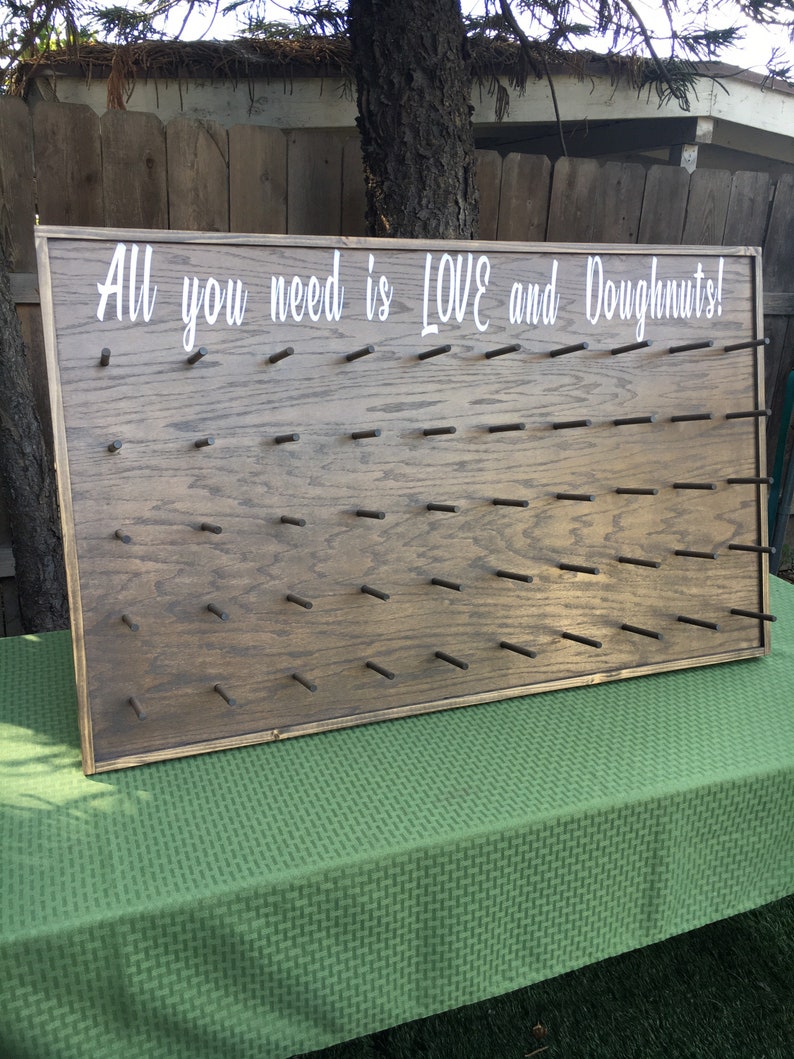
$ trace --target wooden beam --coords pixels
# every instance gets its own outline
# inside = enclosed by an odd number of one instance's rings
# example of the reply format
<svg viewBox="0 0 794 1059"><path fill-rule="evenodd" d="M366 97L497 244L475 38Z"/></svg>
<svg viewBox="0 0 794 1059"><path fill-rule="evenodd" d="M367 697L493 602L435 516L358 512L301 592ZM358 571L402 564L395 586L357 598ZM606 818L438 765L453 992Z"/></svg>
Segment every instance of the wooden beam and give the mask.
<svg viewBox="0 0 794 1059"><path fill-rule="evenodd" d="M767 315L786 316L794 315L794 292L764 292L764 313Z"/></svg>

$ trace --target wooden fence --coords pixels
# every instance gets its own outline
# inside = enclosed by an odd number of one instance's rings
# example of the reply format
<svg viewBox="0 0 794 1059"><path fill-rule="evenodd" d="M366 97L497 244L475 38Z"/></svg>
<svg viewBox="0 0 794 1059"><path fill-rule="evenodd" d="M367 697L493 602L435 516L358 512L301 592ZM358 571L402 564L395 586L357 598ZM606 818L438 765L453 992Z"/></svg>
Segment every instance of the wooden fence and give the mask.
<svg viewBox="0 0 794 1059"><path fill-rule="evenodd" d="M113 110L99 117L88 106L42 102L31 108L17 98L0 97L0 237L9 260L14 292L30 358L37 402L46 428L49 421L33 235L35 223L186 230L343 235L364 235L364 194L358 138L349 134L322 130L287 130L251 125L227 128L213 121L178 118L165 125L154 115ZM787 174L774 181L765 173L698 169L691 174L681 168L562 158L553 167L546 157L488 152L478 153L482 238L543 242L746 245L763 247L767 348L767 402L773 408L768 437L772 453L780 425L783 386L794 361L794 176ZM13 561L4 513L0 509L0 634L19 631L14 604Z"/></svg>

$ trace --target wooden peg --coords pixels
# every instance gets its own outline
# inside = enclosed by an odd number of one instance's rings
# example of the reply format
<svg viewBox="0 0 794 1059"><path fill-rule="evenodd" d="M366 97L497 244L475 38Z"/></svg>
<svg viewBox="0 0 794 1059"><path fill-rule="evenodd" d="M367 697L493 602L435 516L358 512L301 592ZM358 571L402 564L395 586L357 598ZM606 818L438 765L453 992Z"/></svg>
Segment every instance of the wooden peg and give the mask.
<svg viewBox="0 0 794 1059"><path fill-rule="evenodd" d="M430 502L426 504L426 510L430 511L434 511L456 513L460 510L459 506L451 504Z"/></svg>
<svg viewBox="0 0 794 1059"><path fill-rule="evenodd" d="M306 520L302 518L288 515L283 515L279 518L281 523L300 527L304 527L306 524Z"/></svg>
<svg viewBox="0 0 794 1059"><path fill-rule="evenodd" d="M549 357L553 358L589 349L589 342L580 342L578 343L564 346L556 349L549 352Z"/></svg>
<svg viewBox="0 0 794 1059"><path fill-rule="evenodd" d="M763 408L761 409L755 409L744 411L730 412L725 414L725 419L729 420L751 418L763 418L771 416L771 408Z"/></svg>
<svg viewBox="0 0 794 1059"><path fill-rule="evenodd" d="M131 537L122 530L118 529L114 532L114 536L123 543L127 544L131 543Z"/></svg>
<svg viewBox="0 0 794 1059"><path fill-rule="evenodd" d="M354 440L360 440L373 438L377 438L381 436L381 431L378 427L373 429L353 431L350 436Z"/></svg>
<svg viewBox="0 0 794 1059"><path fill-rule="evenodd" d="M206 609L224 622L229 621L229 614L213 603L208 604Z"/></svg>
<svg viewBox="0 0 794 1059"><path fill-rule="evenodd" d="M559 492L553 495L559 500L565 500L585 502L595 502L595 494L583 494L563 492Z"/></svg>
<svg viewBox="0 0 794 1059"><path fill-rule="evenodd" d="M682 414L671 416L670 421L671 423L687 422L706 421L714 419L714 414L710 412L706 412L702 413Z"/></svg>
<svg viewBox="0 0 794 1059"><path fill-rule="evenodd" d="M107 367L110 363L111 355L111 350L105 346L101 351L99 364L103 367Z"/></svg>
<svg viewBox="0 0 794 1059"><path fill-rule="evenodd" d="M368 518L378 520L382 520L386 517L385 512L372 509L358 508L355 513L357 517Z"/></svg>
<svg viewBox="0 0 794 1059"><path fill-rule="evenodd" d="M602 648L602 641L592 638L568 632L561 632L561 638L572 641L598 649Z"/></svg>
<svg viewBox="0 0 794 1059"><path fill-rule="evenodd" d="M194 446L199 449L201 448L213 446L215 443L215 438L212 436L207 436L194 441Z"/></svg>
<svg viewBox="0 0 794 1059"><path fill-rule="evenodd" d="M768 485L772 485L774 482L774 478L767 476L748 476L744 477L735 477L726 479L728 484L745 484Z"/></svg>
<svg viewBox="0 0 794 1059"><path fill-rule="evenodd" d="M435 651L434 653L435 657L443 661L464 671L469 668L469 664L443 651Z"/></svg>
<svg viewBox="0 0 794 1059"><path fill-rule="evenodd" d="M640 558L636 558L620 555L616 558L619 563L657 569L661 567L661 563L657 561Z"/></svg>
<svg viewBox="0 0 794 1059"><path fill-rule="evenodd" d="M659 491L657 488L620 487L616 487L615 492L616 494L627 495L658 495Z"/></svg>
<svg viewBox="0 0 794 1059"><path fill-rule="evenodd" d="M706 348L710 348L714 346L714 340L707 340L705 341L697 341L673 346L669 347L668 353L672 354L698 350Z"/></svg>
<svg viewBox="0 0 794 1059"><path fill-rule="evenodd" d="M507 641L500 641L499 646L501 648L529 658L533 658L537 657L537 652L531 650Z"/></svg>
<svg viewBox="0 0 794 1059"><path fill-rule="evenodd" d="M456 433L456 426L443 426L441 427L436 427L424 428L422 432L424 436L430 436L451 435Z"/></svg>
<svg viewBox="0 0 794 1059"><path fill-rule="evenodd" d="M134 696L130 696L127 701L128 705L133 709L139 721L142 721L146 719L146 713L144 708L138 698Z"/></svg>
<svg viewBox="0 0 794 1059"><path fill-rule="evenodd" d="M484 357L487 359L491 359L505 355L514 352L520 351L522 347L520 343L515 343L496 348L485 352Z"/></svg>
<svg viewBox="0 0 794 1059"><path fill-rule="evenodd" d="M372 354L376 351L374 345L367 345L355 351L345 354L345 361L352 362Z"/></svg>
<svg viewBox="0 0 794 1059"><path fill-rule="evenodd" d="M724 346L724 352L732 352L747 349L759 348L769 344L769 338L761 338L761 339L746 341Z"/></svg>
<svg viewBox="0 0 794 1059"><path fill-rule="evenodd" d="M360 591L365 594L369 595L384 601L389 601L391 596L387 593L365 584L361 586Z"/></svg>
<svg viewBox="0 0 794 1059"><path fill-rule="evenodd" d="M301 674L297 672L293 672L291 675L294 680L309 691L313 693L317 691L317 685Z"/></svg>
<svg viewBox="0 0 794 1059"><path fill-rule="evenodd" d="M620 626L621 630L649 638L653 638L659 640L663 640L663 635L658 632L629 624L625 623Z"/></svg>
<svg viewBox="0 0 794 1059"><path fill-rule="evenodd" d="M773 555L777 553L775 547L752 544L730 543L727 549L732 550L760 554Z"/></svg>
<svg viewBox="0 0 794 1059"><path fill-rule="evenodd" d="M461 592L463 587L462 584L442 578L434 577L430 579L430 584L451 590Z"/></svg>
<svg viewBox="0 0 794 1059"><path fill-rule="evenodd" d="M299 606L307 610L312 609L313 603L309 600L293 593L287 593L285 597L286 600Z"/></svg>
<svg viewBox="0 0 794 1059"><path fill-rule="evenodd" d="M205 357L208 353L207 347L200 347L198 350L186 358L187 363L191 365L195 365Z"/></svg>
<svg viewBox="0 0 794 1059"><path fill-rule="evenodd" d="M633 351L650 347L653 344L651 339L636 342L623 345L614 348L610 351L612 355L617 355Z"/></svg>
<svg viewBox="0 0 794 1059"><path fill-rule="evenodd" d="M274 364L293 355L295 351L292 346L287 346L277 352L270 355L267 359L269 363Z"/></svg>
<svg viewBox="0 0 794 1059"><path fill-rule="evenodd" d="M488 427L488 433L494 433L505 432L524 431L526 428L525 423L521 422L512 423L499 425L493 425Z"/></svg>
<svg viewBox="0 0 794 1059"><path fill-rule="evenodd" d="M139 625L133 619L130 615L125 613L121 617L122 622L132 631L135 632L139 631Z"/></svg>
<svg viewBox="0 0 794 1059"><path fill-rule="evenodd" d="M228 705L233 707L237 705L237 700L230 695L223 687L221 684L217 683L214 686L214 690Z"/></svg>
<svg viewBox="0 0 794 1059"><path fill-rule="evenodd" d="M597 567L565 562L559 562L558 567L561 570L582 573L592 575L599 575L601 570Z"/></svg>
<svg viewBox="0 0 794 1059"><path fill-rule="evenodd" d="M219 525L207 522L202 522L200 525L200 530L211 533L219 536L222 532L222 527Z"/></svg>
<svg viewBox="0 0 794 1059"><path fill-rule="evenodd" d="M382 666L377 663L370 661L366 661L365 666L370 669L389 680L395 680L395 674L391 671Z"/></svg>
<svg viewBox="0 0 794 1059"><path fill-rule="evenodd" d="M746 617L765 622L774 622L778 619L774 615L756 611L739 608L731 608L730 612L732 615L736 615Z"/></svg>
<svg viewBox="0 0 794 1059"><path fill-rule="evenodd" d="M683 482L674 482L672 487L675 489L684 490L696 490L711 491L716 490L717 487L715 483Z"/></svg>
<svg viewBox="0 0 794 1059"><path fill-rule="evenodd" d="M705 559L710 560L716 560L718 557L718 553L686 549L674 549L674 555L679 556Z"/></svg>
<svg viewBox="0 0 794 1059"><path fill-rule="evenodd" d="M418 354L417 358L420 362L450 352L452 347L448 344L446 344L437 346Z"/></svg>
<svg viewBox="0 0 794 1059"><path fill-rule="evenodd" d="M644 415L642 416L638 416L619 418L614 419L613 422L615 426L656 423L656 415Z"/></svg>
<svg viewBox="0 0 794 1059"><path fill-rule="evenodd" d="M122 447L122 440L116 439L107 445L107 451L111 453L115 453L119 451Z"/></svg>
<svg viewBox="0 0 794 1059"><path fill-rule="evenodd" d="M274 443L278 445L300 441L300 434L296 432L291 432L289 433L281 434L274 437Z"/></svg>
<svg viewBox="0 0 794 1059"><path fill-rule="evenodd" d="M495 576L506 579L514 580L520 582L529 584L533 582L534 578L530 575L499 569L495 571Z"/></svg>
<svg viewBox="0 0 794 1059"><path fill-rule="evenodd" d="M676 619L677 622L691 625L716 631L720 631L720 625L717 623L705 620L679 615Z"/></svg>
<svg viewBox="0 0 794 1059"><path fill-rule="evenodd" d="M570 429L588 427L592 425L592 420L588 418L584 419L556 422L551 424L554 430Z"/></svg>
<svg viewBox="0 0 794 1059"><path fill-rule="evenodd" d="M523 508L527 508L529 505L529 501L525 500L504 498L492 498L492 505L499 506L503 506Z"/></svg>

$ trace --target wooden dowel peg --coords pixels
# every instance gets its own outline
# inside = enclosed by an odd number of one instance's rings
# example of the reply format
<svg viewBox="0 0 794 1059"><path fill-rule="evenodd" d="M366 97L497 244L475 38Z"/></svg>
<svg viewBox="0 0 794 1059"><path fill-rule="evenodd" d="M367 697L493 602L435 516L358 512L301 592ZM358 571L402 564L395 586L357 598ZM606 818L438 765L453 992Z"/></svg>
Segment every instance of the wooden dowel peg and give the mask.
<svg viewBox="0 0 794 1059"><path fill-rule="evenodd" d="M286 600L299 606L307 610L312 609L313 603L309 600L293 593L288 593L284 596Z"/></svg>
<svg viewBox="0 0 794 1059"><path fill-rule="evenodd" d="M657 488L624 487L618 487L614 490L616 494L627 495L658 495L659 491Z"/></svg>
<svg viewBox="0 0 794 1059"><path fill-rule="evenodd" d="M200 347L198 350L186 358L187 363L191 365L195 365L205 357L208 353L207 347Z"/></svg>
<svg viewBox="0 0 794 1059"><path fill-rule="evenodd" d="M656 423L656 415L644 415L642 416L637 416L621 418L617 418L613 420L615 426Z"/></svg>
<svg viewBox="0 0 794 1059"><path fill-rule="evenodd" d="M366 661L365 666L375 672L389 680L395 680L395 674L391 671L380 665L372 661Z"/></svg>
<svg viewBox="0 0 794 1059"><path fill-rule="evenodd" d="M717 623L682 615L678 615L676 619L677 622L691 625L716 631L720 631L720 625Z"/></svg>
<svg viewBox="0 0 794 1059"><path fill-rule="evenodd" d="M357 517L368 518L378 520L382 520L386 517L385 512L373 509L358 508L355 513Z"/></svg>
<svg viewBox="0 0 794 1059"><path fill-rule="evenodd" d="M505 355L514 352L520 351L522 347L520 343L515 343L496 348L485 352L484 357L487 359L491 359Z"/></svg>
<svg viewBox="0 0 794 1059"><path fill-rule="evenodd" d="M714 419L714 414L710 412L705 412L703 413L697 413L673 415L670 419L671 423L706 421Z"/></svg>
<svg viewBox="0 0 794 1059"><path fill-rule="evenodd" d="M602 648L602 641L592 638L568 632L561 632L561 637L565 639L598 649Z"/></svg>
<svg viewBox="0 0 794 1059"><path fill-rule="evenodd" d="M118 528L114 533L115 538L121 541L122 543L127 544L131 543L131 537L122 530Z"/></svg>
<svg viewBox="0 0 794 1059"><path fill-rule="evenodd" d="M488 432L492 433L522 431L526 429L525 423L521 422L497 425L488 426Z"/></svg>
<svg viewBox="0 0 794 1059"><path fill-rule="evenodd" d="M588 427L592 425L592 420L588 418L584 419L556 422L551 424L554 430L571 429Z"/></svg>
<svg viewBox="0 0 794 1059"><path fill-rule="evenodd" d="M768 485L774 484L774 478L767 476L748 476L744 477L739 477L729 478L726 480L728 484L745 484Z"/></svg>
<svg viewBox="0 0 794 1059"><path fill-rule="evenodd" d="M130 696L127 701L128 705L132 708L136 715L138 720L142 721L146 719L146 713L144 708L138 698L134 696Z"/></svg>
<svg viewBox="0 0 794 1059"><path fill-rule="evenodd" d="M750 544L732 543L728 545L728 549L731 550L760 554L773 555L777 553L775 547Z"/></svg>
<svg viewBox="0 0 794 1059"><path fill-rule="evenodd" d="M295 351L292 346L287 346L279 351L270 355L267 359L270 364L275 364L293 355Z"/></svg>
<svg viewBox="0 0 794 1059"><path fill-rule="evenodd" d="M584 494L563 492L559 492L553 495L559 500L566 500L584 502L595 502L595 494Z"/></svg>
<svg viewBox="0 0 794 1059"><path fill-rule="evenodd" d="M675 489L684 490L693 490L712 491L717 489L716 483L681 482L674 482L672 487Z"/></svg>
<svg viewBox="0 0 794 1059"><path fill-rule="evenodd" d="M460 509L459 506L451 504L430 502L426 504L426 510L430 511L434 511L454 513L458 513Z"/></svg>
<svg viewBox="0 0 794 1059"><path fill-rule="evenodd" d="M288 515L283 515L279 518L281 523L300 527L304 527L306 524L306 520L302 518Z"/></svg>
<svg viewBox="0 0 794 1059"><path fill-rule="evenodd" d="M495 575L501 578L513 580L528 584L533 582L534 578L530 575L499 569L495 571Z"/></svg>
<svg viewBox="0 0 794 1059"><path fill-rule="evenodd" d="M728 420L751 418L763 418L771 416L771 408L763 408L744 411L732 412L726 413L725 419Z"/></svg>
<svg viewBox="0 0 794 1059"><path fill-rule="evenodd" d="M301 674L297 672L293 672L291 675L294 680L309 691L313 693L317 691L317 685Z"/></svg>
<svg viewBox="0 0 794 1059"><path fill-rule="evenodd" d="M600 570L598 567L565 562L559 562L558 567L561 570L582 573L592 575L600 575Z"/></svg>
<svg viewBox="0 0 794 1059"><path fill-rule="evenodd" d="M617 355L645 348L652 346L652 340L645 340L618 346L610 350L611 355Z"/></svg>
<svg viewBox="0 0 794 1059"><path fill-rule="evenodd" d="M663 635L658 632L629 624L625 623L620 626L621 630L649 638L653 638L659 640L663 640Z"/></svg>
<svg viewBox="0 0 794 1059"><path fill-rule="evenodd" d="M717 560L718 556L718 553L686 549L674 549L674 555L678 556L704 559L711 560Z"/></svg>
<svg viewBox="0 0 794 1059"><path fill-rule="evenodd" d="M207 522L202 522L200 525L200 529L203 531L218 535L222 534L222 527L219 525Z"/></svg>
<svg viewBox="0 0 794 1059"><path fill-rule="evenodd" d="M462 670L468 670L469 664L462 660L443 651L435 651L434 653L435 657L443 661Z"/></svg>
<svg viewBox="0 0 794 1059"><path fill-rule="evenodd" d="M462 584L442 578L434 577L430 579L430 584L448 589L454 591L461 592L463 588Z"/></svg>
<svg viewBox="0 0 794 1059"><path fill-rule="evenodd" d="M121 450L123 444L121 440L117 439L107 445L107 451L111 453L115 453Z"/></svg>
<svg viewBox="0 0 794 1059"><path fill-rule="evenodd" d="M105 346L101 351L99 364L103 367L109 366L111 357L111 350Z"/></svg>
<svg viewBox="0 0 794 1059"><path fill-rule="evenodd" d="M132 631L135 632L139 631L139 624L134 621L130 615L125 613L121 617L122 622Z"/></svg>
<svg viewBox="0 0 794 1059"><path fill-rule="evenodd" d="M549 352L549 356L553 358L589 349L589 342L581 342L573 344L567 345L556 349Z"/></svg>
<svg viewBox="0 0 794 1059"><path fill-rule="evenodd" d="M229 621L229 614L213 603L208 604L206 609L224 622Z"/></svg>
<svg viewBox="0 0 794 1059"><path fill-rule="evenodd" d="M207 436L202 438L201 438L194 441L194 446L197 448L212 447L215 443L215 438L212 436Z"/></svg>
<svg viewBox="0 0 794 1059"><path fill-rule="evenodd" d="M505 498L492 498L492 505L499 506L503 506L523 508L527 508L529 505L529 501L525 500Z"/></svg>
<svg viewBox="0 0 794 1059"><path fill-rule="evenodd" d="M619 563L657 569L661 568L661 562L642 558L636 558L620 555L616 558Z"/></svg>
<svg viewBox="0 0 794 1059"><path fill-rule="evenodd" d="M769 338L760 338L762 339L752 340L724 346L724 352L732 352L747 349L759 348L769 344Z"/></svg>
<svg viewBox="0 0 794 1059"><path fill-rule="evenodd" d="M387 593L365 584L361 586L360 591L365 594L369 595L384 601L389 601L391 596Z"/></svg>
<svg viewBox="0 0 794 1059"><path fill-rule="evenodd" d="M443 344L422 352L418 354L417 359L423 361L450 352L452 348L450 344Z"/></svg>
<svg viewBox="0 0 794 1059"><path fill-rule="evenodd" d="M228 705L233 707L237 705L237 700L230 695L223 687L221 684L217 683L214 686L214 690Z"/></svg>
<svg viewBox="0 0 794 1059"><path fill-rule="evenodd" d="M376 348L372 345L367 345L345 355L345 361L352 362L365 357L374 353Z"/></svg>
<svg viewBox="0 0 794 1059"><path fill-rule="evenodd" d="M281 434L274 437L274 443L278 445L300 441L300 434L296 432L291 432L289 433Z"/></svg>
<svg viewBox="0 0 794 1059"><path fill-rule="evenodd" d="M350 436L354 440L360 440L373 438L377 438L381 436L381 431L378 427L373 429L353 431Z"/></svg>
<svg viewBox="0 0 794 1059"><path fill-rule="evenodd" d="M537 657L537 652L531 650L507 641L500 641L499 646L501 648L529 658L533 658Z"/></svg>
<svg viewBox="0 0 794 1059"><path fill-rule="evenodd" d="M424 428L422 432L424 436L430 436L451 435L456 433L456 426L442 426L440 427L436 427Z"/></svg>
<svg viewBox="0 0 794 1059"><path fill-rule="evenodd" d="M774 622L778 619L774 615L756 611L739 608L731 608L730 613L733 615L737 615L765 622Z"/></svg>
<svg viewBox="0 0 794 1059"><path fill-rule="evenodd" d="M714 346L714 340L707 340L705 341L697 341L673 346L669 347L668 352L672 354L698 350L706 348L710 348Z"/></svg>

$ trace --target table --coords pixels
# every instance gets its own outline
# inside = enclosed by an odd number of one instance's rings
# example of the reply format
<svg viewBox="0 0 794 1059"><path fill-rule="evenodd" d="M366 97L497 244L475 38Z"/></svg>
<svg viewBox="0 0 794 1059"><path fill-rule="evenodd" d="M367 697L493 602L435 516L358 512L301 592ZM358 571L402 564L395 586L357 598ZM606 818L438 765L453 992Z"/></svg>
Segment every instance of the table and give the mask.
<svg viewBox="0 0 794 1059"><path fill-rule="evenodd" d="M511 990L780 898L794 891L794 586L772 579L772 655L764 658L566 690L88 777L80 769L69 633L0 639L0 883L0 1054L20 1059L203 1059L278 1059Z"/></svg>

